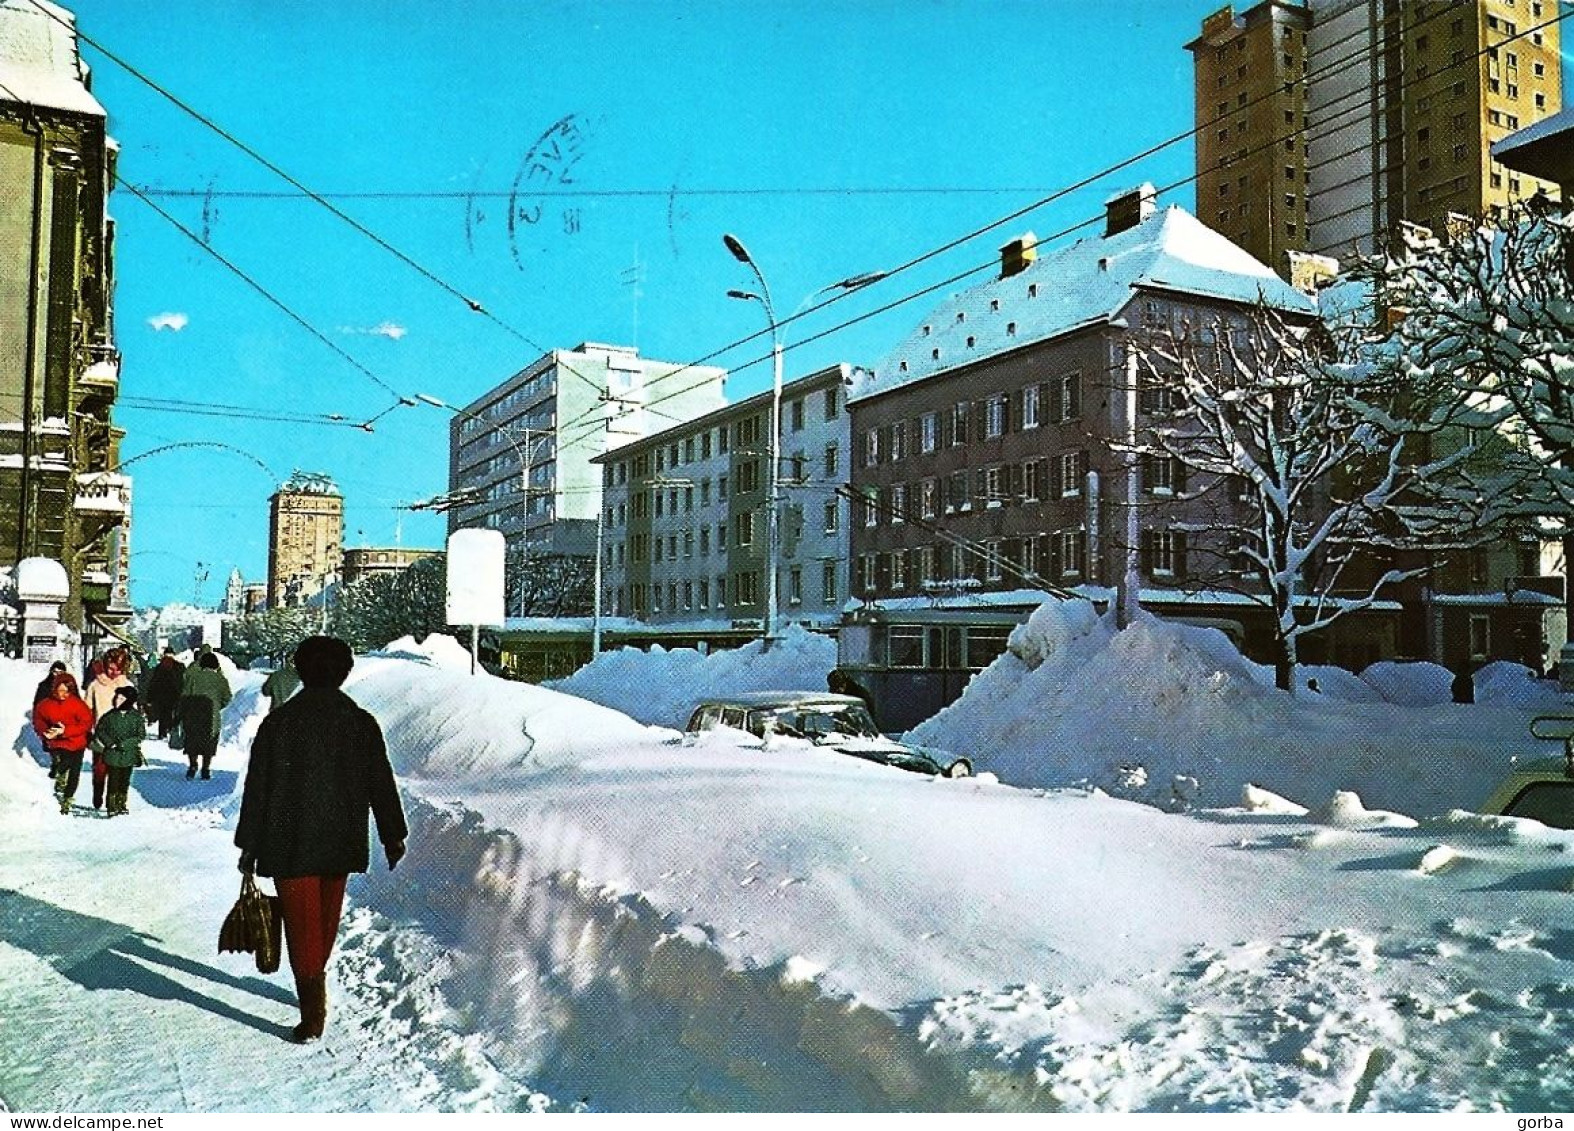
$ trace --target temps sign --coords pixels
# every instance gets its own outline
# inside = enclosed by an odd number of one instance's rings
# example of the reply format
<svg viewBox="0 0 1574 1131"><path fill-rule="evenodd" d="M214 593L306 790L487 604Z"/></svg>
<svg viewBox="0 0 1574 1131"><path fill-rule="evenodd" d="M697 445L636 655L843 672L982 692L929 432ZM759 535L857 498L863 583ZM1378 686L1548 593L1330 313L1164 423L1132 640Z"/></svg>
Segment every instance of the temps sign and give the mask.
<svg viewBox="0 0 1574 1131"><path fill-rule="evenodd" d="M505 539L500 531L485 529L466 529L453 532L447 540L447 570L446 615L448 624L493 627L504 625L504 581Z"/></svg>

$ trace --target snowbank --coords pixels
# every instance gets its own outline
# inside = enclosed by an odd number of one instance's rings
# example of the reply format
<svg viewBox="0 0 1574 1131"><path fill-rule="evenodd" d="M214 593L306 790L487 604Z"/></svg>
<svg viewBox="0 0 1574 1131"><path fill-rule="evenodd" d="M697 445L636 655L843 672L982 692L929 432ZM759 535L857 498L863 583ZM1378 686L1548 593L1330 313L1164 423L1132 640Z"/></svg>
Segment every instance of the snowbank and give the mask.
<svg viewBox="0 0 1574 1131"><path fill-rule="evenodd" d="M1527 736L1528 714L1571 707L1552 683L1530 679L1528 670L1513 664L1492 664L1477 674L1477 703L1459 706L1450 702L1448 671L1434 664L1375 664L1359 678L1336 668L1302 669L1299 681L1317 678L1320 693L1302 690L1292 697L1274 689L1272 670L1245 660L1222 633L1144 616L1124 632L1116 632L1112 618L1092 619L1083 603L1051 600L1013 633L1007 653L975 677L959 700L912 731L911 738L973 757L975 766L1016 785L1095 787L1116 795L1174 808L1233 805L1249 783L1305 806L1321 806L1340 791L1350 791L1379 807L1423 815L1477 806L1517 758L1545 756L1547 749Z"/></svg>
<svg viewBox="0 0 1574 1131"><path fill-rule="evenodd" d="M757 641L738 648L702 653L694 649L666 649L654 645L647 651L629 647L603 654L567 678L544 685L613 708L643 722L682 729L697 701L716 695L759 690L827 690L826 678L836 665L836 641L791 624L766 652Z"/></svg>

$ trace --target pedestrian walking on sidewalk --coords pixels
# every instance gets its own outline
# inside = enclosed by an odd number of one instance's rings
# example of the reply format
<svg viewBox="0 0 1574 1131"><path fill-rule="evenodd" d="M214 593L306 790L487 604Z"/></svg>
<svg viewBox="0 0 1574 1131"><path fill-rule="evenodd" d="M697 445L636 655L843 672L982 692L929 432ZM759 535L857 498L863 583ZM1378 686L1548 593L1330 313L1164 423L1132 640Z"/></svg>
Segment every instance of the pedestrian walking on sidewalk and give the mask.
<svg viewBox="0 0 1574 1131"><path fill-rule="evenodd" d="M63 815L69 814L80 779L83 759L94 725L92 711L79 695L76 681L70 672L56 673L50 696L40 701L34 708L33 726L52 762L52 774L56 779L55 792Z"/></svg>
<svg viewBox="0 0 1574 1131"><path fill-rule="evenodd" d="M134 687L126 673L130 662L129 652L116 647L104 654L96 672L83 691L83 699L92 711L95 725L112 710L117 691ZM103 807L109 769L95 745L92 762L93 804L95 811Z"/></svg>
<svg viewBox="0 0 1574 1131"><path fill-rule="evenodd" d="M140 744L147 738L146 724L138 708L138 696L135 688L127 686L116 690L113 708L99 719L95 727L92 743L97 758L101 758L107 768L107 812L110 817L127 814L130 782L135 768L144 762Z"/></svg>
<svg viewBox="0 0 1574 1131"><path fill-rule="evenodd" d="M231 689L220 668L217 655L207 651L185 674L181 701L181 723L185 738L185 750L188 760L187 779L195 778L199 772L204 780L211 779L211 761L216 754L221 724L221 712L231 699Z"/></svg>
<svg viewBox="0 0 1574 1131"><path fill-rule="evenodd" d="M295 652L294 666L304 686L262 720L252 745L234 843L241 849L240 870L274 878L282 907L285 940L300 1005L300 1023L292 1030L295 1041L304 1043L321 1037L327 1017L326 968L339 927L347 876L369 869L369 819L373 817L390 871L404 855L408 829L381 729L375 719L340 689L353 666L352 651L342 639L320 636L306 639Z"/></svg>
<svg viewBox="0 0 1574 1131"><path fill-rule="evenodd" d="M149 674L144 697L148 720L157 724L157 736L161 739L167 738L175 724L185 670L185 666L177 659L173 650L166 647L159 662Z"/></svg>

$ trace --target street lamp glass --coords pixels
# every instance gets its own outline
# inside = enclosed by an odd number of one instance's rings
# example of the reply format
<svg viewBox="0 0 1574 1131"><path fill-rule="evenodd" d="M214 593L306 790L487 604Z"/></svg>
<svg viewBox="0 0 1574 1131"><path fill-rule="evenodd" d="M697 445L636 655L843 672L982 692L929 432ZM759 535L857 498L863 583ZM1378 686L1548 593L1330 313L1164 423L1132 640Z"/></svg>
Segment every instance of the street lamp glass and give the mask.
<svg viewBox="0 0 1574 1131"><path fill-rule="evenodd" d="M732 255L741 263L752 264L752 259L745 247L732 234L723 234L723 240L724 244Z"/></svg>

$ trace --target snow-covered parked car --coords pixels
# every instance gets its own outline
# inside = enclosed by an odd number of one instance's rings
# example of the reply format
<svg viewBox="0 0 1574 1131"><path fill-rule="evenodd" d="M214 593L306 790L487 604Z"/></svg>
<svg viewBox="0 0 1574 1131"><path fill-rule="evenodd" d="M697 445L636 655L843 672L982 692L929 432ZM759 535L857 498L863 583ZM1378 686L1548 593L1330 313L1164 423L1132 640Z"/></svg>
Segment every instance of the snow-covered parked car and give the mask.
<svg viewBox="0 0 1574 1131"><path fill-rule="evenodd" d="M744 731L762 739L774 734L803 739L854 757L919 773L956 778L972 775L971 761L936 749L900 742L881 735L861 698L846 695L799 691L762 691L704 700L694 708L685 730L692 735L722 727Z"/></svg>
<svg viewBox="0 0 1574 1131"><path fill-rule="evenodd" d="M1574 717L1545 715L1533 719L1530 725L1531 734L1537 738L1564 741L1564 752L1562 758L1549 758L1527 763L1519 767L1498 786L1482 808L1485 813L1529 818L1553 828L1574 829Z"/></svg>

